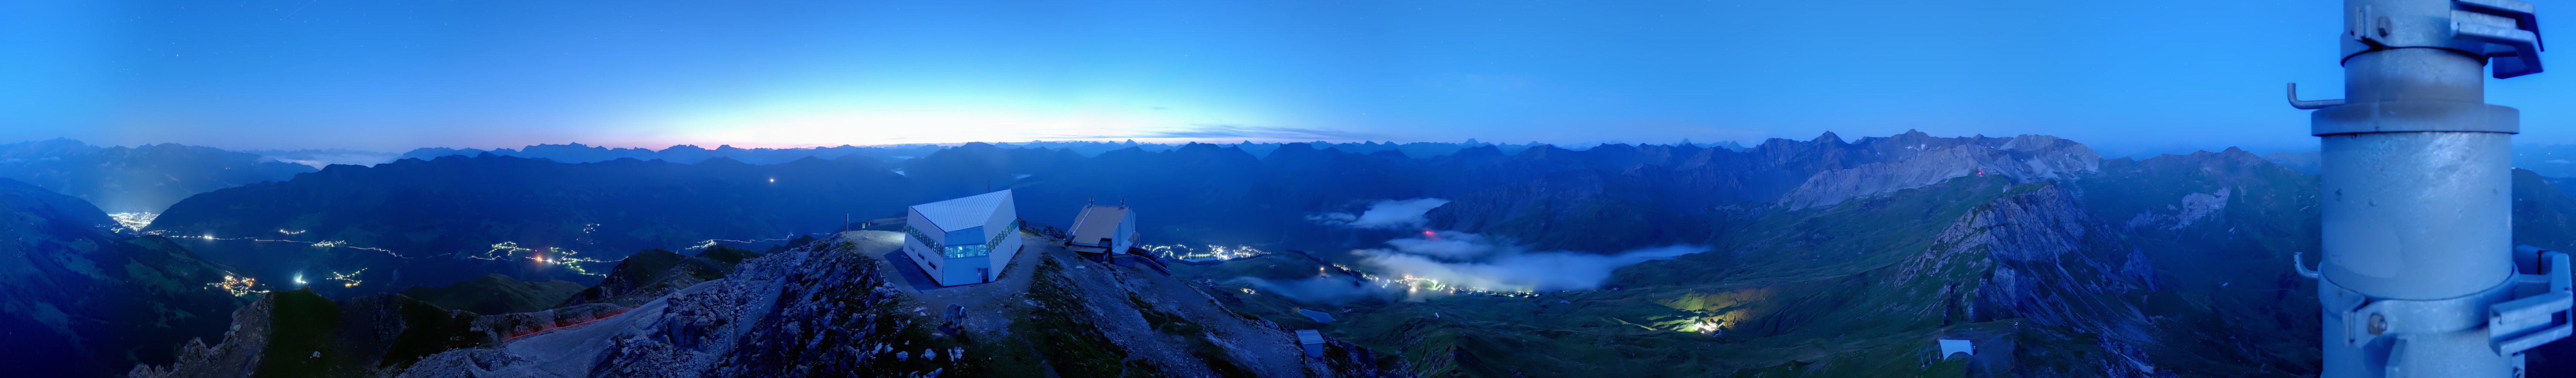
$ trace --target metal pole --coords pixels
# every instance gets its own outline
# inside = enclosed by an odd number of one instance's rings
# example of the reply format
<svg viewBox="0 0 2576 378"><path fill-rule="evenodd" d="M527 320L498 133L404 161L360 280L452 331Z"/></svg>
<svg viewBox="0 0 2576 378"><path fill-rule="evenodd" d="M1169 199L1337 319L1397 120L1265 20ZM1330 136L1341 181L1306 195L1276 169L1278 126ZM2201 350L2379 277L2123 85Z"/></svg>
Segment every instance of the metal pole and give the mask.
<svg viewBox="0 0 2576 378"><path fill-rule="evenodd" d="M2492 61L2494 78L2506 78L2539 72L2537 23L2530 4L2509 0L2346 0L2344 7L2345 32L2340 36L2346 83L2345 100L2299 101L2292 85L2291 105L2312 111L2312 134L2321 138L2321 246L2325 255L2319 270L2300 268L2302 275L2320 279L2325 377L2521 377L2522 351L2568 334L2565 254L2537 251L2530 260L2517 263L2512 246L2510 137L2520 131L2516 109L2484 103L2483 76Z"/></svg>

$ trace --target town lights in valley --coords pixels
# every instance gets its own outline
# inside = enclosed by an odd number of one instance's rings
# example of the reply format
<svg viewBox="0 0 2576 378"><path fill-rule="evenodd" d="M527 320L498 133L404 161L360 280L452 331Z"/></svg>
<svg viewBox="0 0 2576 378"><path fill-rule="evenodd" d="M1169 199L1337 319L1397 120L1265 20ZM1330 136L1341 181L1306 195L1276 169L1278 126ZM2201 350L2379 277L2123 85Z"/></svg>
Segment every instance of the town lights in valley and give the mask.
<svg viewBox="0 0 2576 378"><path fill-rule="evenodd" d="M270 239L265 239L249 237L222 238L209 234L194 237L201 240L219 241L241 241L294 243L305 244L319 248L343 248L365 250L385 253L391 256L401 258L409 258L390 250L381 248L348 246L346 241L339 240L309 241ZM154 231L145 233L151 235L162 235L167 231ZM304 233L306 231L294 231L288 235ZM286 232L284 229L279 232Z"/></svg>
<svg viewBox="0 0 2576 378"><path fill-rule="evenodd" d="M149 212L127 212L123 213L113 213L108 215L123 229L133 231L139 231L146 227L157 218L158 214Z"/></svg>
<svg viewBox="0 0 2576 378"><path fill-rule="evenodd" d="M1139 247L1151 253L1162 257L1186 261L1220 261L1252 257L1268 253L1259 249L1247 246L1236 246L1230 247L1214 245L1206 245L1204 249L1196 248L1185 245L1163 245L1159 246L1150 245Z"/></svg>
<svg viewBox="0 0 2576 378"><path fill-rule="evenodd" d="M745 240L717 239L712 239L704 240L690 247L683 248L689 250L701 250L710 248L720 243L752 244L770 242L786 241L791 240L796 236L821 235L825 233L809 233L779 238Z"/></svg>
<svg viewBox="0 0 2576 378"><path fill-rule="evenodd" d="M595 276L604 276L604 274L588 272L582 264L608 262L603 260L575 257L579 252L573 250L547 246L543 253L533 249L518 246L516 242L503 242L491 245L489 250L479 255L463 257L469 258L494 261L523 258L541 265L551 265L563 267L576 274Z"/></svg>
<svg viewBox="0 0 2576 378"><path fill-rule="evenodd" d="M342 281L344 287L355 287L363 282L357 279L358 275L364 272L367 269L363 268L356 271L344 274L336 272L330 273L329 280Z"/></svg>
<svg viewBox="0 0 2576 378"><path fill-rule="evenodd" d="M208 285L217 290L226 292L235 296L242 296L251 294L267 292L267 290L260 289L256 279L248 277L242 277L227 272L219 282Z"/></svg>

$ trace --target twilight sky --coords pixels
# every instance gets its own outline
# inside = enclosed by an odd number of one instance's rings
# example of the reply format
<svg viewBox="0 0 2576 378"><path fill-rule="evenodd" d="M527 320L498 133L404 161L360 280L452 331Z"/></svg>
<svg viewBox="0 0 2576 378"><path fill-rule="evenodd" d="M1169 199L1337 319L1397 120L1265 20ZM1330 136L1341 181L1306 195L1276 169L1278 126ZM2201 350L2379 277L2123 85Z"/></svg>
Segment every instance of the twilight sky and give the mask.
<svg viewBox="0 0 2576 378"><path fill-rule="evenodd" d="M1810 138L1828 129L1851 139L1919 129L1939 136L2053 134L2085 142L2109 153L2235 146L2269 149L2313 148L2305 114L2282 103L2281 83L2299 81L2306 99L2341 97L2335 45L2339 1L1635 1L1374 1L974 2L960 1L703 2L469 1L415 2L160 2L56 1L0 3L0 143L62 137L116 145L175 142L239 149L346 148L394 151L433 146L484 148L571 142L610 146L731 145L746 147L1076 139L1254 141L1535 141L1570 144ZM2525 143L2576 143L2576 70L2489 81L2489 101L2523 109ZM2560 2L2536 1L2544 14L2576 12ZM2553 27L2544 40L2576 41L2568 27ZM2555 67L2576 67L2561 50L2543 55Z"/></svg>

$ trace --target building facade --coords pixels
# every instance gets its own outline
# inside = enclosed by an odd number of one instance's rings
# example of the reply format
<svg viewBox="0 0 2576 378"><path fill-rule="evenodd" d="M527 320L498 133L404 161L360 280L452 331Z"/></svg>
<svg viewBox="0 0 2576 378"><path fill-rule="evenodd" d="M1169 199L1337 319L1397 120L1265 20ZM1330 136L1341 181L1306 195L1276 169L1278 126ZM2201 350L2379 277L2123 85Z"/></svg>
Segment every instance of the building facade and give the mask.
<svg viewBox="0 0 2576 378"><path fill-rule="evenodd" d="M1134 210L1126 206L1088 205L1078 213L1067 241L1074 251L1089 253L1093 252L1114 254L1126 252L1130 248L1137 246L1137 239L1141 236L1136 227Z"/></svg>
<svg viewBox="0 0 2576 378"><path fill-rule="evenodd" d="M1020 250L1023 242L1017 233L1021 227L1010 189L983 194L912 206L907 211L904 252L931 278L941 286L951 286L994 281L998 278Z"/></svg>

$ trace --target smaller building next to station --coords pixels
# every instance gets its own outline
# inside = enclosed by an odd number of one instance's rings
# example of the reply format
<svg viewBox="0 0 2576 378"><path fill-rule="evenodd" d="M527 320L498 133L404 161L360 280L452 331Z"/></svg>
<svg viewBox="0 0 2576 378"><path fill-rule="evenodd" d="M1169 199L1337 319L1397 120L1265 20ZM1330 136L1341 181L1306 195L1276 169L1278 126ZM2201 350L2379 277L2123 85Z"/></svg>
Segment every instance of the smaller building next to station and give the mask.
<svg viewBox="0 0 2576 378"><path fill-rule="evenodd" d="M1135 215L1131 208L1126 206L1087 205L1078 214L1070 230L1067 245L1069 250L1086 254L1105 254L1112 255L1126 252L1137 245L1137 240L1140 236L1135 225ZM1108 259L1104 256L1096 259Z"/></svg>

